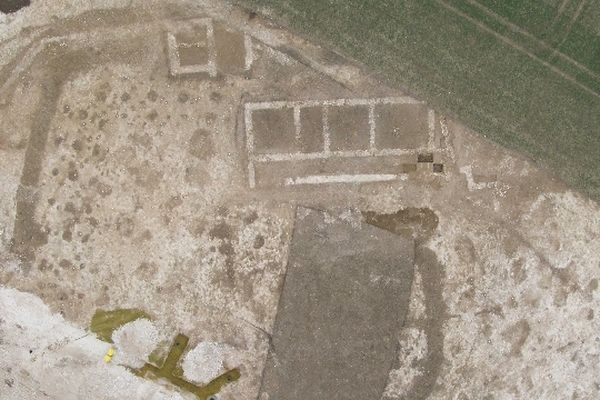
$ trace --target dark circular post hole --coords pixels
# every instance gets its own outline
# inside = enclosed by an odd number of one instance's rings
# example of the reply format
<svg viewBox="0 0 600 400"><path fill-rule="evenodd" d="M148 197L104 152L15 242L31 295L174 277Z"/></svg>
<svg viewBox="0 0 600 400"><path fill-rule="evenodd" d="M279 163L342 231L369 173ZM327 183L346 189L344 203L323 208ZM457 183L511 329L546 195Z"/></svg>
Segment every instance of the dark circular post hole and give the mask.
<svg viewBox="0 0 600 400"><path fill-rule="evenodd" d="M0 12L5 13L13 13L21 9L22 8L30 5L30 0L1 0L0 3Z"/></svg>

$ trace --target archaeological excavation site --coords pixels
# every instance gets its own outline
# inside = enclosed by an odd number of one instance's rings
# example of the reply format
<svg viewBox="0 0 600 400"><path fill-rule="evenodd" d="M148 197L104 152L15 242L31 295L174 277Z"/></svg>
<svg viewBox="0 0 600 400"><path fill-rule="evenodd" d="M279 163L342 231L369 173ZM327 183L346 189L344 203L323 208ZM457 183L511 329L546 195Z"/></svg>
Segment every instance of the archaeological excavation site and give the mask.
<svg viewBox="0 0 600 400"><path fill-rule="evenodd" d="M527 155L501 145L462 122L460 116L397 84L333 48L272 20L269 10L226 1L36 0L0 2L0 106L0 400L168 400L387 400L600 399L600 204Z"/></svg>

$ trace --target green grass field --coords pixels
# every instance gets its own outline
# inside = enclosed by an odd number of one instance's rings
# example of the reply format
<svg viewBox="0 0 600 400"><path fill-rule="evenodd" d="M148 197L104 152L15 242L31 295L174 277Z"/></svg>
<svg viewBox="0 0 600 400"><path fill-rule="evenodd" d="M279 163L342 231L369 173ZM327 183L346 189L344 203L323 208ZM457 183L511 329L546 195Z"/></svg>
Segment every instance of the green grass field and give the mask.
<svg viewBox="0 0 600 400"><path fill-rule="evenodd" d="M540 163L551 168L574 187L596 199L600 200L600 2L592 0L274 0L237 0L240 4L259 11L268 9L277 21L296 32L325 45L370 67L394 84L407 89L475 130L505 146L524 152Z"/></svg>

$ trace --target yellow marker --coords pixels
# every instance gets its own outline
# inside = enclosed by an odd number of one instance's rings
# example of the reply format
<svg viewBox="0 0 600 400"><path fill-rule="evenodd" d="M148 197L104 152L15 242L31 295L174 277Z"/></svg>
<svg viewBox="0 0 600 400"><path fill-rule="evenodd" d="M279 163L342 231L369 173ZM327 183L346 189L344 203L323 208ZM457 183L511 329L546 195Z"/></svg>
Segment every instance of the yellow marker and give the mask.
<svg viewBox="0 0 600 400"><path fill-rule="evenodd" d="M110 347L104 356L103 359L105 363L106 363L110 362L114 354L115 350L111 347L111 349Z"/></svg>

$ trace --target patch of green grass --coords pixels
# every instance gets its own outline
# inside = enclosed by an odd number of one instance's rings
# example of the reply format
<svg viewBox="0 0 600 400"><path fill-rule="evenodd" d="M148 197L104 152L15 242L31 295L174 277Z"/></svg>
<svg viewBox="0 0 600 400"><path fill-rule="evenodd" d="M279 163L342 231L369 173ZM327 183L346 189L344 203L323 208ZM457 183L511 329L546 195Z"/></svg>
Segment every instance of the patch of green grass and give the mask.
<svg viewBox="0 0 600 400"><path fill-rule="evenodd" d="M140 377L146 377L154 379L164 379L183 390L193 394L200 400L206 400L220 391L223 386L239 379L241 375L239 369L235 369L228 371L217 377L207 384L203 386L196 385L183 379L183 372L179 362L185 351L189 342L189 338L182 334L178 334L175 338L167 356L161 367L146 363L142 368L132 371Z"/></svg>
<svg viewBox="0 0 600 400"><path fill-rule="evenodd" d="M90 325L90 330L97 335L99 339L113 344L112 335L114 331L125 324L141 318L151 319L144 311L137 309L120 309L107 311L105 310L98 309L93 316Z"/></svg>
<svg viewBox="0 0 600 400"><path fill-rule="evenodd" d="M232 369L217 377L207 384L203 386L196 385L183 379L183 371L179 363L188 345L189 339L186 335L178 334L175 338L166 355L163 346L158 346L149 358L150 363L146 363L142 368L132 370L132 372L141 377L146 377L154 379L165 379L181 389L193 394L200 400L206 400L220 391L223 386L239 379L241 375L239 369ZM113 344L112 335L114 331L125 324L141 318L151 319L144 311L137 309L118 309L109 311L98 309L95 313L90 324L90 329L102 340Z"/></svg>
<svg viewBox="0 0 600 400"><path fill-rule="evenodd" d="M408 89L440 110L458 119L474 130L505 146L524 152L540 163L551 168L574 187L598 200L600 194L600 2L589 2L579 17L575 19L578 1L568 5L559 15L560 2L551 0L481 0L477 3L469 0L320 0L238 0L242 5L259 10L267 7L276 20L295 31L353 58L378 72L391 83Z"/></svg>

